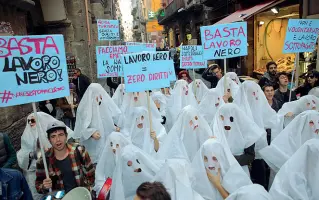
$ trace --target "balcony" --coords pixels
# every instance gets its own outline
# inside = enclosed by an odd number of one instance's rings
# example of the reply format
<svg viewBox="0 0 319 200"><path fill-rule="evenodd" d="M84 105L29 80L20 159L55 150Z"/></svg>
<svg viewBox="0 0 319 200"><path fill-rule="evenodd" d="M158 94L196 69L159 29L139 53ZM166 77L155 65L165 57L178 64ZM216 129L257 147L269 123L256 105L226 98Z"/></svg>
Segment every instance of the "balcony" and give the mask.
<svg viewBox="0 0 319 200"><path fill-rule="evenodd" d="M158 18L158 23L162 25L164 25L161 23L163 23L177 13L178 13L179 10L185 7L185 5L184 0L174 0L164 9L165 15L165 17L161 18L162 17Z"/></svg>

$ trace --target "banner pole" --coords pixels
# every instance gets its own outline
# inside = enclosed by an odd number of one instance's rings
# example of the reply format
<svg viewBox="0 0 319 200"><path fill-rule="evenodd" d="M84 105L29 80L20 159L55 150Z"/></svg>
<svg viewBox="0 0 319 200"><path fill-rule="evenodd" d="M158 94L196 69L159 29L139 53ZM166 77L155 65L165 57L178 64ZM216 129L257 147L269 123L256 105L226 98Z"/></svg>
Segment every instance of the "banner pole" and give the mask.
<svg viewBox="0 0 319 200"><path fill-rule="evenodd" d="M148 110L149 118L150 128L150 132L153 132L152 123L152 117L150 105L150 94L148 89L147 91L147 96Z"/></svg>
<svg viewBox="0 0 319 200"><path fill-rule="evenodd" d="M226 94L227 90L226 85L227 87L227 81L226 74L227 72L226 67L227 61L225 57L224 59L224 94Z"/></svg>
<svg viewBox="0 0 319 200"><path fill-rule="evenodd" d="M41 131L43 131L43 130L40 123L37 113L37 111L35 103L33 101L32 105L35 118L36 122L36 130L38 134L38 137L40 145L40 149L41 153L44 166L46 177L47 178L49 178L48 168L47 164L44 150L40 135L41 135ZM50 188L49 191L52 192L52 188Z"/></svg>
<svg viewBox="0 0 319 200"><path fill-rule="evenodd" d="M197 99L196 96L196 82L195 71L193 68L192 72L193 70L193 76L194 78L193 82L194 80L193 86L194 94L196 99Z"/></svg>
<svg viewBox="0 0 319 200"><path fill-rule="evenodd" d="M295 72L298 66L299 60L299 53L296 53L295 61L294 66L294 68L292 72L291 86L289 94L289 102L291 101L292 87L292 83L293 85L295 74L296 76ZM297 76L295 81L297 85L298 84L298 80L296 79L298 79Z"/></svg>

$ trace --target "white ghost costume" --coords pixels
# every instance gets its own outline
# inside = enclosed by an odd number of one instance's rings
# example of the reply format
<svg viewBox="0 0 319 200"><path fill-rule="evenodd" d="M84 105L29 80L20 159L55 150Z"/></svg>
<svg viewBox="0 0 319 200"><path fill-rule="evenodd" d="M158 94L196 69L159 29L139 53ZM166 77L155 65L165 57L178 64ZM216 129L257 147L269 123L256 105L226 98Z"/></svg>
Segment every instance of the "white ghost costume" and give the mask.
<svg viewBox="0 0 319 200"><path fill-rule="evenodd" d="M45 150L52 147L47 137L46 128L47 130L48 125L52 123L57 120L50 115L43 112L37 112L38 119L41 123L35 123L40 125L41 134L39 135L36 129L36 126L32 127L27 121L26 126L21 138L21 149L17 153L17 160L20 168L21 168L32 193L33 199L40 199L42 195L38 194L35 188L35 181L36 177L35 173L36 169L36 158L31 160L29 157L30 153L38 152L40 155L40 149L37 148L37 139L41 140L41 142ZM68 138L73 137L73 131L67 127ZM27 117L27 120L31 120L31 118L35 119L34 112Z"/></svg>
<svg viewBox="0 0 319 200"><path fill-rule="evenodd" d="M110 196L110 200L132 200L136 193L136 190L143 182L150 181L154 178L156 174L160 169L164 162L157 161L143 151L137 147L133 145L127 145L122 151L120 158L117 163L115 170L113 174L111 192Z"/></svg>
<svg viewBox="0 0 319 200"><path fill-rule="evenodd" d="M308 95L312 95L317 97L318 99L319 97L319 87L315 87L313 88L309 91Z"/></svg>
<svg viewBox="0 0 319 200"><path fill-rule="evenodd" d="M184 107L190 105L196 108L198 108L198 104L193 93L189 88L189 87L188 83L184 80L177 80L175 84L172 94L168 99L167 104L167 131L169 131L173 126L175 121L176 121L179 114Z"/></svg>
<svg viewBox="0 0 319 200"><path fill-rule="evenodd" d="M199 105L199 111L204 118L205 118L208 123L211 123L213 120L217 111L221 106L225 104L223 100L223 97L217 90L213 88L208 91L202 100Z"/></svg>
<svg viewBox="0 0 319 200"><path fill-rule="evenodd" d="M255 143L262 137L266 135L266 131L258 126L252 119L248 117L244 111L240 109L237 105L232 103L229 103L222 106L217 112L214 120L211 126L213 133L216 138L224 138L227 140L226 142L230 148L231 151L234 156L239 156L243 154L245 149L251 146ZM249 174L248 166L242 166L245 172Z"/></svg>
<svg viewBox="0 0 319 200"><path fill-rule="evenodd" d="M145 106L146 108L148 105L147 96L147 92L135 92L131 93L125 93L123 102L121 108L122 114L118 123L120 127L125 129L128 131L130 130L131 126L133 111L135 107ZM156 119L160 121L162 120L161 115L157 108L155 104L150 97L150 107L153 121L154 120Z"/></svg>
<svg viewBox="0 0 319 200"><path fill-rule="evenodd" d="M253 184L251 185L243 186L226 198L226 200L273 200L273 199L267 191L261 185L257 184Z"/></svg>
<svg viewBox="0 0 319 200"><path fill-rule="evenodd" d="M85 146L88 152L93 163L97 163L98 157L102 152L104 148L105 142L108 135L115 131L114 119L118 118L121 113L120 109L116 105L111 98L103 88L100 84L92 83L88 88L85 93L79 105L77 112L77 117L75 126L75 130L76 138L80 138L80 142ZM101 136L99 140L96 140L91 137L94 132L99 132Z"/></svg>
<svg viewBox="0 0 319 200"><path fill-rule="evenodd" d="M189 89L195 96L197 101L201 102L202 100L205 95L209 90L207 86L205 84L201 79L195 79L195 81L192 81L189 85ZM195 83L195 87L194 85Z"/></svg>
<svg viewBox="0 0 319 200"><path fill-rule="evenodd" d="M257 125L261 128L265 130L266 129L275 129L278 125L279 119L278 121L277 113L272 109L259 85L256 82L247 80L241 85L240 89L234 99L234 103L238 105L247 115L249 117L254 120ZM256 142L255 147L256 154L255 159L261 159L261 158L258 152L261 149L268 146L267 140L267 136L265 133L260 139L260 140Z"/></svg>
<svg viewBox="0 0 319 200"><path fill-rule="evenodd" d="M226 91L229 92L230 92L231 96L234 98L239 90L239 85L236 84L231 78L227 77L226 87ZM222 96L224 96L225 92L225 84L224 79L225 81L225 76L223 76L218 82L216 88L215 88L219 93Z"/></svg>
<svg viewBox="0 0 319 200"><path fill-rule="evenodd" d="M166 112L167 102L168 97L167 97L160 91L156 91L158 92L152 92L152 95L151 95L153 102L154 100L155 106L157 101L158 105L159 103L160 109L159 107L159 111L161 115L162 116L166 116ZM148 105L143 105L146 106Z"/></svg>
<svg viewBox="0 0 319 200"><path fill-rule="evenodd" d="M227 72L226 75L228 77L232 80L239 86L241 86L241 84L242 84L237 75L235 72Z"/></svg>
<svg viewBox="0 0 319 200"><path fill-rule="evenodd" d="M274 137L271 138L275 138L292 120L301 113L307 110L315 110L319 111L319 100L316 96L310 95L306 95L295 101L285 103L282 107L278 112L278 116L279 120L278 127L274 133ZM294 114L290 117L285 115L289 114L287 113L291 113Z"/></svg>
<svg viewBox="0 0 319 200"><path fill-rule="evenodd" d="M191 180L191 174L190 165L188 161L179 159L169 159L160 170L156 175L153 181L157 181L162 183L166 188L171 197L172 200L204 200L204 198L202 197L196 192L192 189Z"/></svg>
<svg viewBox="0 0 319 200"><path fill-rule="evenodd" d="M133 144L141 149L146 153L154 157L156 156L156 152L154 149L154 141L151 137L150 134L151 134L149 117L148 110L144 107L135 107L133 113L132 118L133 122L131 122L131 127L130 131L132 144ZM157 119L153 119L152 122L152 130L155 131L160 147L158 148L161 148L163 141L164 141L167 134L165 129L162 125ZM138 127L139 124L143 124L141 128Z"/></svg>
<svg viewBox="0 0 319 200"><path fill-rule="evenodd" d="M118 107L119 109L122 105L122 103L124 99L125 91L125 86L124 84L120 84L117 88L113 96L112 95L112 99L114 102Z"/></svg>
<svg viewBox="0 0 319 200"><path fill-rule="evenodd" d="M98 195L103 186L107 178L112 178L115 167L121 153L125 146L131 144L131 141L126 138L122 133L118 132L113 132L107 137L106 144L100 157L95 171L95 182L94 191L96 191Z"/></svg>
<svg viewBox="0 0 319 200"><path fill-rule="evenodd" d="M319 161L318 157L319 153L319 140L313 139L308 141L302 146L298 150L281 168L277 174L274 181L272 186L269 192L273 199L280 200L317 200L319 196L318 184L319 182Z"/></svg>
<svg viewBox="0 0 319 200"><path fill-rule="evenodd" d="M230 194L234 192L241 187L252 184L251 180L238 163L230 151L229 148L216 140L211 138L206 141L201 147L197 153L192 163L192 167L193 175L194 179L192 183L193 189L197 192L206 200L221 200L223 199L219 192L212 184L208 179L206 169L216 176L220 168L221 184L226 191Z"/></svg>
<svg viewBox="0 0 319 200"><path fill-rule="evenodd" d="M319 139L318 132L319 134L319 112L315 111L305 111L297 116L272 142L271 145L259 151L262 157L272 169L277 173L282 166L305 142L313 138Z"/></svg>
<svg viewBox="0 0 319 200"><path fill-rule="evenodd" d="M180 113L178 118L173 127L168 134L163 144L160 148L157 154L159 159L185 159L191 162L200 147L208 138L212 137L212 132L206 120L202 117L197 109L191 106L186 106Z"/></svg>

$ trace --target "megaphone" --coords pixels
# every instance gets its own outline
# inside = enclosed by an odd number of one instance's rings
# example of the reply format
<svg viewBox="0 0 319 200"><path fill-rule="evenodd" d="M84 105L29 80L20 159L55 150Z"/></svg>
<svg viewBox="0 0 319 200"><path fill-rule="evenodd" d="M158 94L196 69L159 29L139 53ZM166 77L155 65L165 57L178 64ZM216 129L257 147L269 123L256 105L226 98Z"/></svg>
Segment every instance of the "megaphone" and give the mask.
<svg viewBox="0 0 319 200"><path fill-rule="evenodd" d="M83 187L78 187L76 188L75 188L66 194L62 199L63 200L92 200L91 194L89 190Z"/></svg>

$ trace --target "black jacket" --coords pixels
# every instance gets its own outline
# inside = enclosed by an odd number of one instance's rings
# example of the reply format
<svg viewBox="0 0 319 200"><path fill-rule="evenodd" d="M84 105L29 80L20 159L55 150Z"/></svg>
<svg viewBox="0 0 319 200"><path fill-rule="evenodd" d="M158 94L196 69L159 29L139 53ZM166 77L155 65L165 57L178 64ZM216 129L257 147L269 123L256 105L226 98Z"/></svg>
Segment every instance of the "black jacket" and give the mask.
<svg viewBox="0 0 319 200"><path fill-rule="evenodd" d="M91 83L90 79L86 76L82 74L76 79L73 79L73 83L76 87L76 92L80 100L82 98L85 92Z"/></svg>
<svg viewBox="0 0 319 200"><path fill-rule="evenodd" d="M203 72L202 77L202 78L211 83L211 88L215 88L216 87L219 80L216 75L210 72L210 67L209 67Z"/></svg>

